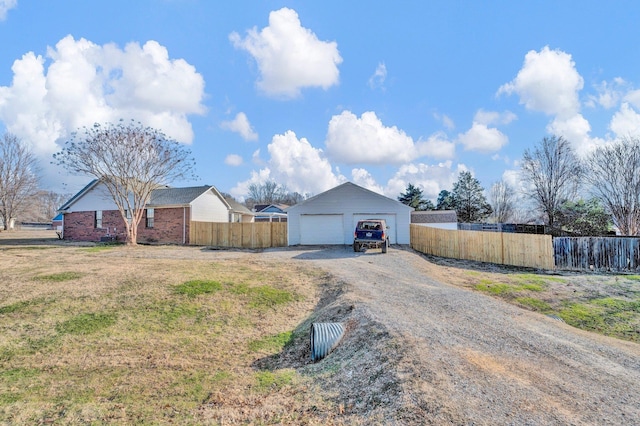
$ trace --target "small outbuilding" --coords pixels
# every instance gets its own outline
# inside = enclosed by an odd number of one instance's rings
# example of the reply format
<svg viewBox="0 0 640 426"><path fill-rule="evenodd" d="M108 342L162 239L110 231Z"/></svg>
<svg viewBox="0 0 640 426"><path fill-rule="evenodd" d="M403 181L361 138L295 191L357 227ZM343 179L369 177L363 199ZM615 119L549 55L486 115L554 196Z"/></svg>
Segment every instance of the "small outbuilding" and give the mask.
<svg viewBox="0 0 640 426"><path fill-rule="evenodd" d="M429 210L427 211L415 211L411 212L411 223L418 225L438 228L443 229L454 230L458 230L457 215L456 210Z"/></svg>
<svg viewBox="0 0 640 426"><path fill-rule="evenodd" d="M411 212L413 208L387 197L354 184L347 182L286 209L288 217L288 245L299 245L352 244L355 226L358 221L364 219L385 219L388 227L389 239L391 244L410 244L410 232Z"/></svg>

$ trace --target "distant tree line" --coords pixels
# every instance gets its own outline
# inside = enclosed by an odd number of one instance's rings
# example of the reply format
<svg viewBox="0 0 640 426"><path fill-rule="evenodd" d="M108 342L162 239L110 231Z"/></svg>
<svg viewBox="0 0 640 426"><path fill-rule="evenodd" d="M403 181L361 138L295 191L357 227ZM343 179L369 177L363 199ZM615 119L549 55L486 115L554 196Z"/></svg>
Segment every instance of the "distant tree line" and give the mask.
<svg viewBox="0 0 640 426"><path fill-rule="evenodd" d="M2 229L7 230L15 219L19 218L26 222L50 222L55 215L60 202L64 199L62 195L40 189L38 175L39 170L37 160L27 144L13 134L6 132L0 139L0 218L2 222Z"/></svg>
<svg viewBox="0 0 640 426"><path fill-rule="evenodd" d="M248 194L244 201L245 206L251 210L255 205L264 204L275 204L294 205L308 198L308 194L300 194L297 192L291 192L283 185L282 185L270 180L263 183L253 183L248 186Z"/></svg>
<svg viewBox="0 0 640 426"><path fill-rule="evenodd" d="M470 171L461 172L451 190L440 190L435 204L425 197L421 188L410 183L397 200L418 210L456 210L460 222L494 222L543 223L554 230L582 235L603 235L615 228L623 235L640 235L640 137L628 136L599 147L582 159L578 158L569 142L562 136L545 137L533 147L524 151L521 163L521 188L517 191L504 181L494 183L488 193ZM61 151L54 156L54 162L73 173L87 175L106 181L126 223L125 211L140 211L158 183L166 183L192 174L193 162L189 151L157 130L132 122L121 122L117 124L96 125L73 135ZM6 230L12 219L20 217L22 221L49 221L69 194L59 194L41 189L39 185L37 160L26 144L8 131L0 139L0 217ZM295 205L310 196L290 191L284 186L272 181L249 184L245 204L249 209L258 204L278 204ZM137 217L129 223L130 243L135 244ZM523 196L533 206L526 212L522 207ZM133 205L127 194L135 193Z"/></svg>
<svg viewBox="0 0 640 426"><path fill-rule="evenodd" d="M454 185L452 191L442 190L439 194L436 205L430 200L424 199L422 190L409 182L405 192L398 197L399 201L418 210L456 210L460 222L480 222L493 212L491 205L487 201L483 193L484 190L477 179L473 177L470 172L465 171L460 173L458 180Z"/></svg>
<svg viewBox="0 0 640 426"><path fill-rule="evenodd" d="M626 137L599 147L580 160L567 140L562 137L552 136L544 138L531 149L525 149L521 164L521 176L523 188L519 193L504 181L494 183L490 189L487 200L480 182L468 171L461 172L451 191L445 190L439 192L435 206L430 200L425 200L421 189L410 183L398 200L419 210L456 210L459 222L480 222L487 221L499 223L517 222L522 223L541 222L557 233L594 236L609 234L615 225L621 235L640 235L640 137ZM531 209L527 212L517 205L523 201L519 194L531 203Z"/></svg>

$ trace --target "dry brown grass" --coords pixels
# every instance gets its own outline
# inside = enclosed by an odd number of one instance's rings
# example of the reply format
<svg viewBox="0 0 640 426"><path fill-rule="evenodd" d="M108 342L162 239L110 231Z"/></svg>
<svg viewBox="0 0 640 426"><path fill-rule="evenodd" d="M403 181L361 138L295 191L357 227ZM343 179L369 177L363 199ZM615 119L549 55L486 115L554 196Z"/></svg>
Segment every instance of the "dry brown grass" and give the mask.
<svg viewBox="0 0 640 426"><path fill-rule="evenodd" d="M289 262L265 263L249 253L242 258L228 259L194 248L101 246L83 247L48 239L27 241L1 232L0 253L0 423L18 424L151 423L203 424L272 423L314 424L341 423L341 407L329 393L323 393L308 357L306 331L331 278L317 270ZM179 286L194 280L204 282L208 292L184 295Z"/></svg>
<svg viewBox="0 0 640 426"><path fill-rule="evenodd" d="M373 320L371 310L349 283L340 282L308 263L246 251L214 251L191 247L153 246L128 247L62 242L50 231L42 233L0 233L0 424L306 424L421 424L428 418L435 424L460 424L469 422L449 397L449 377L439 370L425 370L419 344L410 336L391 336L385 325ZM420 262L418 267L436 280L484 292L535 310L534 300L556 306L598 296L638 301L638 277L607 277L607 286L602 286L602 276L540 276L523 271L443 259ZM309 327L312 322L342 322L348 329L338 349L321 362L312 364L309 355ZM471 366L489 374L501 374L503 358L489 358L471 350L462 356ZM624 323L637 330L637 315ZM510 370L521 371L526 365L512 364Z"/></svg>
<svg viewBox="0 0 640 426"><path fill-rule="evenodd" d="M605 335L640 343L640 275L605 273L581 273L566 271L557 271L552 274L525 268L512 267L428 256L423 256L430 261L422 266L429 270L429 274L439 281L485 293L526 309L558 318L575 327Z"/></svg>

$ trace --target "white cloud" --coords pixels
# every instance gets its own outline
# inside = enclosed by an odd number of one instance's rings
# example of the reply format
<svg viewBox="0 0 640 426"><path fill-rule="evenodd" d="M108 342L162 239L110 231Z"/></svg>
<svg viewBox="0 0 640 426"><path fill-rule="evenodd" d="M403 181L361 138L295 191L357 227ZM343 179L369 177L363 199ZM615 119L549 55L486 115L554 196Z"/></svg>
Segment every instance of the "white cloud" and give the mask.
<svg viewBox="0 0 640 426"><path fill-rule="evenodd" d="M480 109L476 114L473 121L482 124L489 126L490 125L506 125L517 119L517 116L513 113L509 111L506 111L502 113L491 111L487 111Z"/></svg>
<svg viewBox="0 0 640 426"><path fill-rule="evenodd" d="M224 129L240 134L244 140L249 141L258 141L258 135L253 129L245 113L241 112L236 115L235 120L227 121L223 121L220 126Z"/></svg>
<svg viewBox="0 0 640 426"><path fill-rule="evenodd" d="M76 40L70 35L58 42L54 48L48 48L45 58L30 51L12 63L13 78L10 86L0 86L0 118L7 130L31 145L35 154L42 159L43 177L50 185L58 184L61 177L50 163L52 154L60 149L60 143L69 137L73 131L97 122L114 122L132 119L161 130L168 136L189 144L193 138L193 131L187 118L188 114L201 114L206 110L201 102L204 94L204 80L194 67L181 59L170 59L166 48L152 40L141 46L136 43L128 43L123 50L112 44L100 46L84 39Z"/></svg>
<svg viewBox="0 0 640 426"><path fill-rule="evenodd" d="M452 159L455 155L455 143L449 140L443 132L439 132L430 136L424 141L418 141L416 144L416 148L420 156L426 156L437 159Z"/></svg>
<svg viewBox="0 0 640 426"><path fill-rule="evenodd" d="M266 162L266 167L257 172L253 172L249 181L241 182L231 190L231 194L238 197L246 195L246 189L250 183L262 183L268 180L272 180L286 186L288 190L303 193L317 194L334 187L346 180L344 176L334 173L331 165L324 155L323 151L314 147L304 138L298 139L295 133L289 130L284 135L275 135L268 147L270 157Z"/></svg>
<svg viewBox="0 0 640 426"><path fill-rule="evenodd" d="M455 124L453 120L451 118L444 114L434 113L433 116L436 120L440 121L445 128L449 130L453 130L455 128Z"/></svg>
<svg viewBox="0 0 640 426"><path fill-rule="evenodd" d="M589 152L604 141L598 138L591 138L589 135L591 127L588 121L580 113L565 119L555 118L547 127L547 131L551 134L562 136L570 142L575 152L579 155L583 155Z"/></svg>
<svg viewBox="0 0 640 426"><path fill-rule="evenodd" d="M260 157L260 149L257 149L252 155L252 162L257 165L261 166L265 164L264 160Z"/></svg>
<svg viewBox="0 0 640 426"><path fill-rule="evenodd" d="M100 46L83 39L76 40L70 35L57 42L56 48L48 48L46 53L51 64L45 69L45 58L30 52L14 62L12 69L14 74L11 86L0 88L0 120L4 122L8 130L32 144L39 153L48 155L59 149L55 142L82 126L100 122L115 122L121 119L136 119L147 125L161 129L169 136L182 142L191 143L193 133L187 114L200 114L205 111L201 102L204 92L204 81L191 65L180 59L175 60L169 59L167 50L153 40L141 47L138 43L130 43L122 50L111 44Z"/></svg>
<svg viewBox="0 0 640 426"><path fill-rule="evenodd" d="M249 192L248 188L250 184L261 184L267 181L272 180L270 177L270 169L265 168L258 171L258 172L252 170L250 179L238 183L235 187L230 190L230 194L236 199L242 202L244 201Z"/></svg>
<svg viewBox="0 0 640 426"><path fill-rule="evenodd" d="M384 90L384 85L387 75L387 71L385 63L379 63L373 75L369 79L368 84L371 89L375 89L379 88Z"/></svg>
<svg viewBox="0 0 640 426"><path fill-rule="evenodd" d="M7 12L11 9L16 7L17 5L17 0L0 0L0 21L1 21L6 19Z"/></svg>
<svg viewBox="0 0 640 426"><path fill-rule="evenodd" d="M389 180L385 189L385 193L388 197L395 198L405 191L408 184L410 183L422 189L424 197L435 201L440 191L444 189L451 190L461 171L467 170L466 166L460 164L453 170L451 160L434 165L430 165L421 163L417 164L409 164L401 166L394 176Z"/></svg>
<svg viewBox="0 0 640 426"><path fill-rule="evenodd" d="M621 105L620 110L614 114L609 125L610 129L619 137L640 134L640 114L627 103L626 102Z"/></svg>
<svg viewBox="0 0 640 426"><path fill-rule="evenodd" d="M503 173L502 180L515 190L521 193L525 188L523 185L522 173L520 169L506 169Z"/></svg>
<svg viewBox="0 0 640 426"><path fill-rule="evenodd" d="M375 179L373 177L367 170L360 168L356 168L351 171L352 178L352 182L360 186L370 190L384 195L384 191L383 187L376 183Z"/></svg>
<svg viewBox="0 0 640 426"><path fill-rule="evenodd" d="M458 142L462 144L466 150L477 151L483 153L491 153L499 150L508 143L508 137L496 128L490 128L489 125L506 125L514 121L517 117L514 113L507 111L502 113L480 109L475 115L471 128L463 134L458 135Z"/></svg>
<svg viewBox="0 0 640 426"><path fill-rule="evenodd" d="M494 161L499 161L503 162L507 165L511 165L513 163L512 162L509 156L505 155L495 154L491 156L491 159Z"/></svg>
<svg viewBox="0 0 640 426"><path fill-rule="evenodd" d="M225 159L225 164L232 166L239 166L243 164L243 160L241 156L234 154L229 154Z"/></svg>
<svg viewBox="0 0 640 426"><path fill-rule="evenodd" d="M465 148L467 150L477 151L483 153L491 153L499 150L508 143L508 137L497 129L495 128L490 128L485 124L474 122L469 130L465 133L458 136L458 140Z"/></svg>
<svg viewBox="0 0 640 426"><path fill-rule="evenodd" d="M624 96L623 100L627 102L633 106L637 108L640 108L640 90L631 90Z"/></svg>
<svg viewBox="0 0 640 426"><path fill-rule="evenodd" d="M620 102L623 97L628 85L625 80L619 77L613 79L613 81L609 82L604 81L594 87L597 93L597 96L589 95L585 105L592 107L599 105L606 109L614 108Z"/></svg>
<svg viewBox="0 0 640 426"><path fill-rule="evenodd" d="M259 32L255 27L247 32L247 36L243 39L236 31L229 35L230 40L236 48L245 50L251 54L256 61L261 75L260 79L257 83L258 88L270 96L289 98L299 97L301 88L310 87L321 87L325 90L339 82L339 74L338 65L343 61L337 49L337 43L320 41L312 31L306 28L302 27L297 13L293 9L283 8L279 10L271 12L269 16L269 25Z"/></svg>
<svg viewBox="0 0 640 426"><path fill-rule="evenodd" d="M498 94L502 93L519 95L521 103L529 110L542 112L555 117L547 126L547 131L558 136L562 136L569 140L578 155L584 154L604 142L599 138L590 137L591 125L580 113L579 91L583 88L584 81L576 69L571 55L559 50L552 50L547 46L539 52L531 51L526 54L524 64L517 76L513 81L504 85L498 90ZM613 107L621 95L620 88L625 85L624 79L616 78L611 84L604 83L599 87L600 96L587 99L587 105L594 106L598 103L606 108Z"/></svg>
<svg viewBox="0 0 640 426"><path fill-rule="evenodd" d="M520 103L525 105L527 109L544 112L549 115L571 116L577 113L580 108L578 93L583 87L583 79L577 71L571 55L559 50L551 50L547 45L540 52L530 51L526 54L523 66L514 80L500 87L497 93L516 94L520 97Z"/></svg>
<svg viewBox="0 0 640 426"><path fill-rule="evenodd" d="M410 161L418 155L412 139L403 131L395 127L385 127L374 112L364 112L360 118L349 111L345 111L338 115L333 116L329 123L328 131L325 143L330 157L335 161L350 164L398 164Z"/></svg>
<svg viewBox="0 0 640 426"><path fill-rule="evenodd" d="M441 132L434 133L425 140L415 141L403 131L394 126L386 127L373 111L362 113L360 119L350 111L344 111L340 114L333 116L330 121L325 142L328 154L333 161L351 164L403 164L414 160L419 157L426 156L437 159L449 159L455 156L455 143L448 140L445 134Z"/></svg>

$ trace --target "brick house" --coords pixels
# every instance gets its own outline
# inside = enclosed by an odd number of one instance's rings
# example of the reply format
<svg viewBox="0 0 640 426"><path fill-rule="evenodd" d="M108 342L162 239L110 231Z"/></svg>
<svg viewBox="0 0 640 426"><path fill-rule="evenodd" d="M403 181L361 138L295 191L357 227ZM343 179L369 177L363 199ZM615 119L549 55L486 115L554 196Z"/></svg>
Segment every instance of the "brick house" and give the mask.
<svg viewBox="0 0 640 426"><path fill-rule="evenodd" d="M252 222L255 214L230 198L224 196L213 186L199 186L179 188L161 187L152 192L150 201L145 207L143 217L138 226L138 243L189 244L190 225L192 221L212 222ZM123 220L106 187L97 180L93 180L63 205L58 211L63 215L62 228L62 238L66 240L81 241L108 241L112 240L125 241L126 235Z"/></svg>

